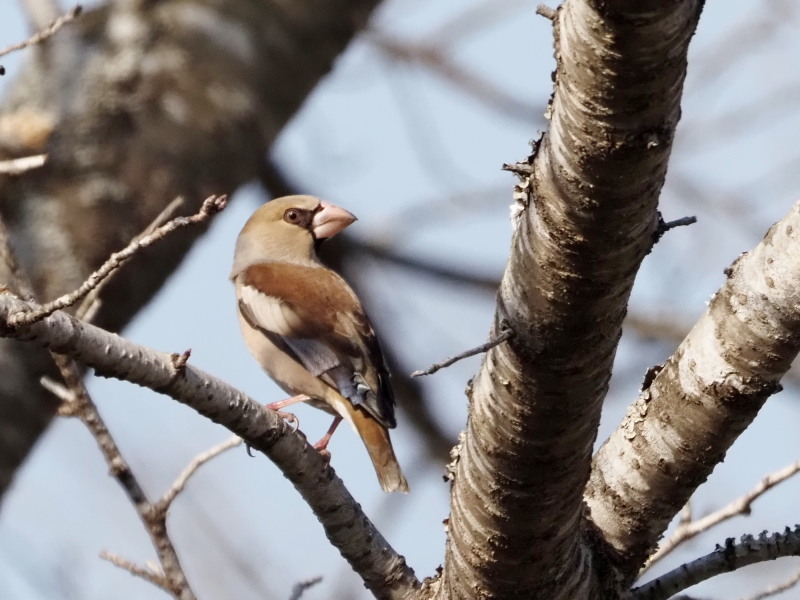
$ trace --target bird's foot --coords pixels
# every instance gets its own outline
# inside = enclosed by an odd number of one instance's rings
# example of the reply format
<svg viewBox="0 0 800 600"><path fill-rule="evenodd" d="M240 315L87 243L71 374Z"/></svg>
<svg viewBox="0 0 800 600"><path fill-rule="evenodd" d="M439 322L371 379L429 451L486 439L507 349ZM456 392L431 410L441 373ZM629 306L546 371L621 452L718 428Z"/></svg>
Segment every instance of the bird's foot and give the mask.
<svg viewBox="0 0 800 600"><path fill-rule="evenodd" d="M299 428L299 421L293 413L284 412L281 409L294 404L310 400L310 397L304 394L299 394L286 399L268 404L265 405L266 408L276 412L279 417L285 421L293 425L293 433Z"/></svg>

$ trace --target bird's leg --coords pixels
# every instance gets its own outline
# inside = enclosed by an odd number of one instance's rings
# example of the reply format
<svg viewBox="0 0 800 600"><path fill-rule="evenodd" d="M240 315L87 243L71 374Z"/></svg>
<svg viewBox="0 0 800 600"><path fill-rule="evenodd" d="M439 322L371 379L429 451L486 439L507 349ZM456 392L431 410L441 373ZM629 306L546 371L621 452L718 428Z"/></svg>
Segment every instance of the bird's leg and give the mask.
<svg viewBox="0 0 800 600"><path fill-rule="evenodd" d="M265 405L268 408L275 411L290 405L310 400L310 397L304 394L299 394L280 401L278 401Z"/></svg>
<svg viewBox="0 0 800 600"><path fill-rule="evenodd" d="M333 422L324 436L313 446L326 460L330 460L330 453L327 448L333 434L342 420L342 416L336 416Z"/></svg>

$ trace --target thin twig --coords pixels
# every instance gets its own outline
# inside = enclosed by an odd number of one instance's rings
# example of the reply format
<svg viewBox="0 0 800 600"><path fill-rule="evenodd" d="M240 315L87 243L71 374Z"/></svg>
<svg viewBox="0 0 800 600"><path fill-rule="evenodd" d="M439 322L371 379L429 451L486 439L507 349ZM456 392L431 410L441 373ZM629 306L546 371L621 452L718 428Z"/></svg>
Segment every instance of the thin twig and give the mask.
<svg viewBox="0 0 800 600"><path fill-rule="evenodd" d="M690 225L696 223L698 219L694 216L689 216L667 222L664 221L660 211L658 214L658 222L656 230L653 233L653 244L657 243L666 232L677 227Z"/></svg>
<svg viewBox="0 0 800 600"><path fill-rule="evenodd" d="M765 598L779 594L796 586L800 583L800 569L791 577L783 582L770 587L752 596L744 597L740 600L762 600Z"/></svg>
<svg viewBox="0 0 800 600"><path fill-rule="evenodd" d="M46 27L57 18L62 12L57 0L18 0L27 18L28 23L31 30L39 30Z"/></svg>
<svg viewBox="0 0 800 600"><path fill-rule="evenodd" d="M322 581L322 576L317 576L310 579L296 583L293 587L289 600L300 600L305 591Z"/></svg>
<svg viewBox="0 0 800 600"><path fill-rule="evenodd" d="M746 515L750 513L752 503L769 490L800 472L800 460L766 476L748 493L734 500L724 507L698 520L681 521L674 532L648 560L639 575L645 572L658 561L671 552L679 545L724 521L740 515Z"/></svg>
<svg viewBox="0 0 800 600"><path fill-rule="evenodd" d="M77 5L67 13L53 21L49 26L35 34L25 41L12 45L0 50L0 57L21 49L38 44L49 38L65 25L75 20L82 13L82 5Z"/></svg>
<svg viewBox="0 0 800 600"><path fill-rule="evenodd" d="M463 352L434 364L427 369L415 371L411 373L412 378L432 374L443 368L450 366L459 360L483 353L495 347L511 338L514 332L509 329L504 329L500 334L481 345Z"/></svg>
<svg viewBox="0 0 800 600"><path fill-rule="evenodd" d="M133 563L122 557L107 551L103 551L99 554L101 558L110 562L116 566L125 570L135 576L143 579L162 589L167 589L166 581L166 577L149 567L141 567Z"/></svg>
<svg viewBox="0 0 800 600"><path fill-rule="evenodd" d="M17 176L34 169L41 167L46 163L47 154L34 155L0 161L0 175L4 175Z"/></svg>
<svg viewBox="0 0 800 600"><path fill-rule="evenodd" d="M195 457L178 477L169 489L157 504L158 510L166 511L174 500L184 489L188 481L202 465L226 451L240 445L243 441L239 436L235 436L211 448L205 452Z"/></svg>
<svg viewBox="0 0 800 600"><path fill-rule="evenodd" d="M141 238L151 234L157 229L166 223L175 214L177 210L183 206L184 202L184 198L179 196L172 200L156 217L144 230L136 239L141 239Z"/></svg>
<svg viewBox="0 0 800 600"><path fill-rule="evenodd" d="M101 304L99 296L102 290L113 278L113 273L109 273L103 280L99 282L95 288L88 293L79 306L75 313L77 317L88 322L92 322ZM132 239L132 243L139 241L143 238L156 232L156 230L167 222L183 204L183 197L177 197L168 204L159 214L142 232Z"/></svg>
<svg viewBox="0 0 800 600"><path fill-rule="evenodd" d="M8 322L8 326L15 328L40 321L54 312L72 305L84 297L99 285L112 273L140 250L161 239L176 229L190 225L203 222L223 209L226 203L226 196L211 196L204 201L200 210L192 216L175 218L146 235L135 239L124 249L115 253L77 289L50 302L28 312L23 312L12 316Z"/></svg>
<svg viewBox="0 0 800 600"><path fill-rule="evenodd" d="M536 9L536 14L542 16L551 21L555 21L557 14L557 10L543 4L539 4Z"/></svg>
<svg viewBox="0 0 800 600"><path fill-rule="evenodd" d="M61 398L72 398L63 412L76 417L86 426L95 440L109 467L110 472L122 487L134 506L157 553L163 574L157 581L153 579L148 579L180 600L194 600L194 596L182 568L176 551L169 537L166 527L166 510L161 511L148 500L144 491L124 457L99 413L84 384L81 373L75 362L63 355L52 354L66 384L65 391L56 395Z"/></svg>

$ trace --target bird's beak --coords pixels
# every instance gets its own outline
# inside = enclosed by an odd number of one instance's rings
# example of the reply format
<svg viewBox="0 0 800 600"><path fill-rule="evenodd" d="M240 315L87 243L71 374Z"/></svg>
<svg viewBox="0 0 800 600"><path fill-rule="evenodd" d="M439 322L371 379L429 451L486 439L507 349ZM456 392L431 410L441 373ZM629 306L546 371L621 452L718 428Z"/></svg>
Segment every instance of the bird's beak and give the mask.
<svg viewBox="0 0 800 600"><path fill-rule="evenodd" d="M357 220L355 216L348 211L338 206L322 201L320 205L320 209L314 214L311 225L312 230L316 239L324 239L329 238L338 233Z"/></svg>

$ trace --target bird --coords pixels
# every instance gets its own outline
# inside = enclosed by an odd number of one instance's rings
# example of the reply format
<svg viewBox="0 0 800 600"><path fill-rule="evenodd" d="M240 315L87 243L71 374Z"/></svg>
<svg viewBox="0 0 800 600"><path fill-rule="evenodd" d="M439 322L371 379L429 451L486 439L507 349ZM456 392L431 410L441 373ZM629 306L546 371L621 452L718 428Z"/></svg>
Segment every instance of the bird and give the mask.
<svg viewBox="0 0 800 600"><path fill-rule="evenodd" d="M327 446L331 436L342 419L349 422L363 441L376 472L381 488L386 492L408 492L408 484L395 455L388 430L396 427L395 402L388 371L378 339L359 299L343 278L320 262L316 251L321 242L335 235L356 221L356 217L343 208L309 195L294 195L273 199L257 209L244 225L236 241L231 278L235 288L240 328L247 347L260 366L291 397L266 406L276 410L297 402L306 402L335 416L334 423L315 447L329 457Z"/></svg>

